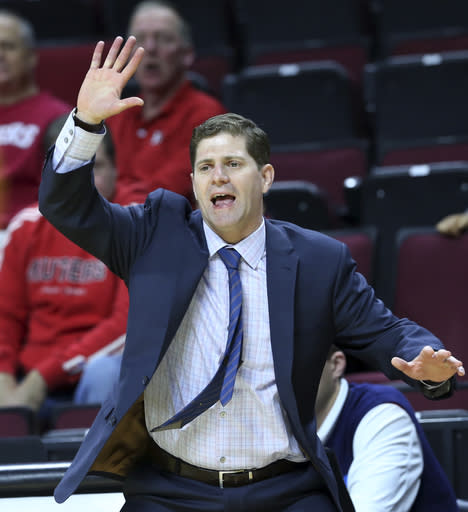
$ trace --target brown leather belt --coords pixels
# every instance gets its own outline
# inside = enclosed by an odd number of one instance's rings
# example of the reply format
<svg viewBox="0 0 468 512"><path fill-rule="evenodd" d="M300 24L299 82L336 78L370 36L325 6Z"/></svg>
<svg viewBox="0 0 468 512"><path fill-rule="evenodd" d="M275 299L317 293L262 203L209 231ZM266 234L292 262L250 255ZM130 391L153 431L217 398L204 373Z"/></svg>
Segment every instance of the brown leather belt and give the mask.
<svg viewBox="0 0 468 512"><path fill-rule="evenodd" d="M257 469L248 469L221 471L200 468L187 463L173 456L160 448L156 443L152 442L149 457L151 462L164 471L176 474L182 477L189 478L222 488L225 487L235 487L244 485L259 481L296 470L307 465L309 462L298 463L292 462L284 459L276 461L264 467Z"/></svg>

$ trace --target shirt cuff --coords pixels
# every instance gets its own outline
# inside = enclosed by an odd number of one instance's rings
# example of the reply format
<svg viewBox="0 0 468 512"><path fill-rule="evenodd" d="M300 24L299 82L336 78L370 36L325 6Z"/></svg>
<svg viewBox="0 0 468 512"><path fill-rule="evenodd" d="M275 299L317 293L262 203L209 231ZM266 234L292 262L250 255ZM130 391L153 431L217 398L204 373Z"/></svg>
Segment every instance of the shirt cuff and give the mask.
<svg viewBox="0 0 468 512"><path fill-rule="evenodd" d="M55 172L60 173L67 173L91 161L95 154L106 132L105 126L102 133L91 133L75 125L73 118L76 109L74 109L68 117L56 141L52 162Z"/></svg>

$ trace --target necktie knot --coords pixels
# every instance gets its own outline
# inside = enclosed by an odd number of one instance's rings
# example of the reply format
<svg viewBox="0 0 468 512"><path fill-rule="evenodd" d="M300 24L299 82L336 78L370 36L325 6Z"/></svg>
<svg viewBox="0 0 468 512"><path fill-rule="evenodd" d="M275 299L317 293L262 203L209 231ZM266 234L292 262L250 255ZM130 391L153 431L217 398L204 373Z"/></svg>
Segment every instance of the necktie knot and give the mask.
<svg viewBox="0 0 468 512"><path fill-rule="evenodd" d="M228 269L238 270L239 265L241 256L235 249L226 247L224 247L220 249L219 248L218 253L223 262Z"/></svg>

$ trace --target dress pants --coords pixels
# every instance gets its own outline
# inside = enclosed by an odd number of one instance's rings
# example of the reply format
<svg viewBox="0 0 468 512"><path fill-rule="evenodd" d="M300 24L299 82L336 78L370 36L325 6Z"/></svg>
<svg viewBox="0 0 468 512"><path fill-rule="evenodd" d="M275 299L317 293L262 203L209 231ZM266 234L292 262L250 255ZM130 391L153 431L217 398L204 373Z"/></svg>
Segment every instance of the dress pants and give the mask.
<svg viewBox="0 0 468 512"><path fill-rule="evenodd" d="M338 512L322 480L311 465L303 466L297 470L257 482L237 487L222 488L159 470L155 465L147 463L138 466L129 474L124 484L124 494L126 502L120 512L190 512L194 511L213 512L323 512Z"/></svg>

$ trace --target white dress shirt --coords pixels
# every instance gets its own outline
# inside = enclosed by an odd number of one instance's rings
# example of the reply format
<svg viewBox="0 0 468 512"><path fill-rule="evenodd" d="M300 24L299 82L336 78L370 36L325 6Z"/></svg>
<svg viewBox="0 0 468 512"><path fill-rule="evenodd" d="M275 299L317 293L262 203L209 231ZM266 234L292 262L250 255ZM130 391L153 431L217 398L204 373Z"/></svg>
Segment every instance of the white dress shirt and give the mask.
<svg viewBox="0 0 468 512"><path fill-rule="evenodd" d="M234 246L242 257L239 268L243 295L242 313L244 333L242 358L243 362L237 374L233 397L225 407L218 402L197 418L180 429L151 433L157 444L173 455L199 467L221 470L259 468L284 457L298 462L305 459L292 433L280 402L275 380L271 347L266 275L265 226L264 221L254 233ZM227 244L204 223L204 229L209 251L209 262L176 335L145 391L145 414L148 431L161 424L188 403L202 390L215 374L226 346L229 314L229 294L228 271L216 251ZM53 158L55 172L68 172L92 159L104 134L89 133L76 126L70 115L57 140Z"/></svg>
<svg viewBox="0 0 468 512"><path fill-rule="evenodd" d="M420 479L423 469L423 456L421 446L415 425L404 409L393 403L384 403L370 410L361 420L355 432L353 440L353 460L348 472L347 485L352 500L357 512L407 512L411 509L420 486ZM345 403L348 391L348 381L341 379L339 392L336 401L318 431L318 436L325 443L333 428Z"/></svg>

